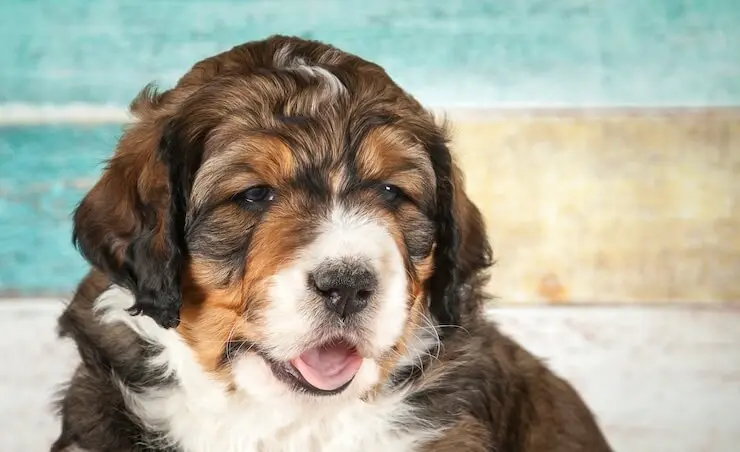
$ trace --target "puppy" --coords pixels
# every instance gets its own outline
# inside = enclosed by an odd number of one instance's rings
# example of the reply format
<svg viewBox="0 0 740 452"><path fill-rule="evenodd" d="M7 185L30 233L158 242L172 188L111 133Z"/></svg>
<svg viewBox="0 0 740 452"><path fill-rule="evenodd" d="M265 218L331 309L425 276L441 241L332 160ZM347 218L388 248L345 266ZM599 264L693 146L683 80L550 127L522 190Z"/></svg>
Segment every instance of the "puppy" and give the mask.
<svg viewBox="0 0 740 452"><path fill-rule="evenodd" d="M51 451L177 451L188 452L287 451L408 451L599 452L610 450L589 409L573 389L489 322L483 315L485 275L493 260L480 213L464 192L461 175L450 154L444 128L377 65L318 42L278 36L240 46L199 62L168 92L145 88L130 106L136 119L123 135L101 179L81 202L74 215L74 242L93 267L60 319L60 333L75 340L82 361L59 399L62 430Z"/></svg>

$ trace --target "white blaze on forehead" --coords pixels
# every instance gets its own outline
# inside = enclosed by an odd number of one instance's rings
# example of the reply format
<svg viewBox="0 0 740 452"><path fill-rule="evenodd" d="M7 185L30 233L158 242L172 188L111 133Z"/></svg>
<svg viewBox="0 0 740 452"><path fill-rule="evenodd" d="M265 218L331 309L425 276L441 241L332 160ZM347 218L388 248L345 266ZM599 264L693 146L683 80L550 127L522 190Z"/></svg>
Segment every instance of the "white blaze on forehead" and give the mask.
<svg viewBox="0 0 740 452"><path fill-rule="evenodd" d="M370 260L377 260L379 264L390 257L391 249L396 250L395 244L386 227L373 217L358 211L351 211L341 206L335 206L326 221L321 225L320 232L314 242L307 251L306 255L317 261L316 266L325 259L358 258Z"/></svg>
<svg viewBox="0 0 740 452"><path fill-rule="evenodd" d="M375 353L381 353L396 343L402 335L407 316L408 289L406 271L402 255L388 228L379 219L356 210L351 210L336 205L330 214L319 227L319 232L315 240L305 249L298 253L298 258L287 267L272 277L269 293L269 303L265 314L267 342L275 355L290 358L297 352L320 326L316 324L316 313L326 308L316 298L308 285L308 276L318 265L328 260L348 259L361 261L375 273L378 281L378 289L367 310L360 315L366 316L366 326L371 335L365 338L371 345Z"/></svg>

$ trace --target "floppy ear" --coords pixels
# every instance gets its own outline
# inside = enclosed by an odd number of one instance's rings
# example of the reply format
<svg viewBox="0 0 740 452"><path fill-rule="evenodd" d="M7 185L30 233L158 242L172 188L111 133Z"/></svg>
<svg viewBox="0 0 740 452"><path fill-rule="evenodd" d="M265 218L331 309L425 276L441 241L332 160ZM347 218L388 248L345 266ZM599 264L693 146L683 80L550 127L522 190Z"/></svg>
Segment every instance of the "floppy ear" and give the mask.
<svg viewBox="0 0 740 452"><path fill-rule="evenodd" d="M187 195L178 180L183 180L179 152L169 135L168 118L161 117L143 118L124 133L112 158L99 181L84 198L74 213L74 225L73 240L81 253L89 263L106 273L112 282L129 289L135 297L135 304L131 309L131 313L148 315L165 328L178 326L181 301L180 278L186 254L183 229Z"/></svg>
<svg viewBox="0 0 740 452"><path fill-rule="evenodd" d="M481 272L493 264L492 252L481 213L464 192L464 183L461 172L453 160L444 136L440 134L433 138L429 146L430 154L437 181L436 192L437 199L435 219L436 227L435 269L429 283L430 311L440 324L457 325L462 314L471 314L479 308L482 298L475 293L484 282L484 276Z"/></svg>

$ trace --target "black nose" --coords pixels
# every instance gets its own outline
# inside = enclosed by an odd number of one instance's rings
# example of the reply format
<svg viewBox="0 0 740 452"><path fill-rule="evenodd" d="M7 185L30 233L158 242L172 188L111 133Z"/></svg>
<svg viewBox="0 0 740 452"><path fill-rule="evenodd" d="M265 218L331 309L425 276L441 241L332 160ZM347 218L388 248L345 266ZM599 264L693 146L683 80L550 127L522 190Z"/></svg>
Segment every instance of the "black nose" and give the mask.
<svg viewBox="0 0 740 452"><path fill-rule="evenodd" d="M362 263L348 262L328 262L320 265L311 275L310 279L316 292L323 297L326 307L343 318L359 312L365 308L377 287L377 280L375 274Z"/></svg>

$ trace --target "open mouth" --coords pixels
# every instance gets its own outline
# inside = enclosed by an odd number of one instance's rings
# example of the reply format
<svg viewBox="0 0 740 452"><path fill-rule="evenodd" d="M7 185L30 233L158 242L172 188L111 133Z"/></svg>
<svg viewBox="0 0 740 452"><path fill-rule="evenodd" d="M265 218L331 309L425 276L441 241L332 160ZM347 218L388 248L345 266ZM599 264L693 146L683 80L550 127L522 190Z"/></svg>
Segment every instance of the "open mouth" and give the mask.
<svg viewBox="0 0 740 452"><path fill-rule="evenodd" d="M263 355L264 359L269 363L274 374L282 380L292 384L298 389L318 395L331 395L340 393L349 386L360 369L363 359L355 347L342 340L325 343L308 349L299 356L287 362L281 362L275 361Z"/></svg>

